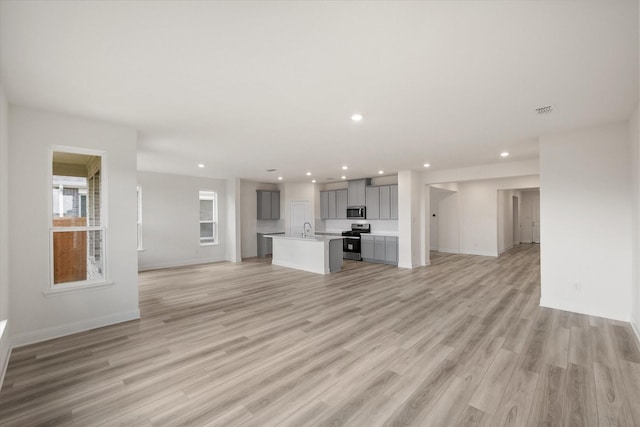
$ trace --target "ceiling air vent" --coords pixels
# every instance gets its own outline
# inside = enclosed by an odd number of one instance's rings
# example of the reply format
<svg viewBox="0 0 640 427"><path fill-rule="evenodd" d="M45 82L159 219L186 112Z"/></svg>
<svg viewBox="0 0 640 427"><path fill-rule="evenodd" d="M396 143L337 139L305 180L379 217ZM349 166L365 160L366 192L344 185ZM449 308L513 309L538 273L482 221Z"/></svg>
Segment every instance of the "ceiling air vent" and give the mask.
<svg viewBox="0 0 640 427"><path fill-rule="evenodd" d="M278 170L276 169L268 169L265 171L270 172L274 172Z"/></svg>
<svg viewBox="0 0 640 427"><path fill-rule="evenodd" d="M538 115L543 115L551 113L554 109L552 105L548 105L546 106L542 106L535 109Z"/></svg>

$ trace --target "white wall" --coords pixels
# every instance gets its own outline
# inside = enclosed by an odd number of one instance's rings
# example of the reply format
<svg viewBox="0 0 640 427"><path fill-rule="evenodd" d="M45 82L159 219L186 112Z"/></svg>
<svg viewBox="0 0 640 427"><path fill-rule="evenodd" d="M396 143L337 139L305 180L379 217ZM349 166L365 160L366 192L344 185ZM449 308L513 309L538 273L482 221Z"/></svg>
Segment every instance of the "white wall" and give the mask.
<svg viewBox="0 0 640 427"><path fill-rule="evenodd" d="M14 346L42 340L139 317L138 303L136 237L136 157L137 133L133 129L104 122L21 107L9 106L9 180L13 183L9 192L10 239L11 243L10 262L12 341ZM50 241L49 236L51 216L48 200L51 193L48 176L50 157L51 145L58 145L106 151L104 166L108 178L107 188L108 212L106 258L111 286L84 290L79 292L50 296L42 294L49 286Z"/></svg>
<svg viewBox="0 0 640 427"><path fill-rule="evenodd" d="M143 218L142 233L143 251L138 252L138 267L140 271L177 266L214 262L227 259L227 227L226 184L225 180L139 171L138 176L138 184L142 189L142 210ZM218 210L218 233L219 243L215 245L200 246L199 235L199 190L208 190L217 192Z"/></svg>
<svg viewBox="0 0 640 427"><path fill-rule="evenodd" d="M9 172L8 149L8 103L2 86L0 82L0 322L4 322L0 327L0 387L1 389L4 374L9 357L11 345L10 338L11 333L10 329L12 325L9 308L10 293L9 270L9 224L8 220L9 212L8 208L9 204L9 191L8 182Z"/></svg>
<svg viewBox="0 0 640 427"><path fill-rule="evenodd" d="M421 231L424 220L421 222L422 208L423 187L420 174L414 171L400 171L398 177L398 266L404 268L413 268L421 265L421 260L425 260L425 256L422 252L422 245L423 239Z"/></svg>
<svg viewBox="0 0 640 427"><path fill-rule="evenodd" d="M241 262L241 213L242 209L241 198L241 180L237 177L226 181L227 228L226 232L227 240L227 252L226 259L233 262Z"/></svg>
<svg viewBox="0 0 640 427"><path fill-rule="evenodd" d="M640 108L637 106L629 121L629 128L631 152L632 192L632 296L632 324L640 340L640 132L639 128L640 116Z"/></svg>
<svg viewBox="0 0 640 427"><path fill-rule="evenodd" d="M274 184L253 182L253 181L241 180L240 188L241 206L241 254L242 258L257 257L257 232L285 232L284 213L284 198L283 193L278 185ZM257 220L257 195L256 190L281 191L280 198L280 211L281 215L280 220Z"/></svg>
<svg viewBox="0 0 640 427"><path fill-rule="evenodd" d="M540 139L541 202L541 305L564 310L627 321L631 319L631 180L629 162L629 129L625 123L599 127L544 137Z"/></svg>
<svg viewBox="0 0 640 427"><path fill-rule="evenodd" d="M436 184L480 180L484 180L500 178L508 178L524 176L539 175L539 159L522 161L504 161L499 163L461 168L441 170L429 170L422 173L422 179L425 184Z"/></svg>

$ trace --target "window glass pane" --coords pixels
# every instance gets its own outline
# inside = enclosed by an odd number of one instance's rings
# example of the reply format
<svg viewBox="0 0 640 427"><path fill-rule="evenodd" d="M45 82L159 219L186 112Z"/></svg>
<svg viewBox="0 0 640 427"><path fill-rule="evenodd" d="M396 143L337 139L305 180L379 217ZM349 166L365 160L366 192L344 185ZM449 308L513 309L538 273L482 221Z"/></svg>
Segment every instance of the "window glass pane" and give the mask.
<svg viewBox="0 0 640 427"><path fill-rule="evenodd" d="M99 226L101 222L100 216L101 210L101 185L101 156L59 152L53 152L52 207L53 227ZM82 221L68 220L71 218L83 218Z"/></svg>
<svg viewBox="0 0 640 427"><path fill-rule="evenodd" d="M54 284L58 284L88 280L98 280L103 278L103 230L96 230L94 231L62 231L53 233L53 253L54 275Z"/></svg>
<svg viewBox="0 0 640 427"><path fill-rule="evenodd" d="M214 228L214 227L213 223L200 223L200 237L201 241L205 241L202 239L210 239L210 241L213 241L214 233L213 234Z"/></svg>
<svg viewBox="0 0 640 427"><path fill-rule="evenodd" d="M213 221L213 200L200 200L200 221Z"/></svg>

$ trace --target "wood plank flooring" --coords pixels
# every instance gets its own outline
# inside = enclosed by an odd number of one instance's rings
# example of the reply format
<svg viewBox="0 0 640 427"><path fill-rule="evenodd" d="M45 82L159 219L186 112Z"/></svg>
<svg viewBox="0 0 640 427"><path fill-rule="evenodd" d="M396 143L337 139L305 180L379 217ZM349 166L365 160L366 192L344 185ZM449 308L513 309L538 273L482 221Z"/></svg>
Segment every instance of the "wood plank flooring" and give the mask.
<svg viewBox="0 0 640 427"><path fill-rule="evenodd" d="M0 426L62 425L107 425L358 426L494 426L501 425L640 426L640 348L628 324L539 307L539 246L523 244L498 258L432 254L432 266L405 271L389 266L346 261L344 271L326 277L279 267L260 260L169 269L139 274L142 319L14 349L0 396Z"/></svg>

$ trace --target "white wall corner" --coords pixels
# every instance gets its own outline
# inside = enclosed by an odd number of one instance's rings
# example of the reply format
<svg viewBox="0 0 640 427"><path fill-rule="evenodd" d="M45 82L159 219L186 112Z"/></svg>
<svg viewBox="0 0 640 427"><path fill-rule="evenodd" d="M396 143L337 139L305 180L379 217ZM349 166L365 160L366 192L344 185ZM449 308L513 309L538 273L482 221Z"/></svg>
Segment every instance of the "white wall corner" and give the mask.
<svg viewBox="0 0 640 427"><path fill-rule="evenodd" d="M227 206L227 221L226 260L233 262L241 262L241 224L242 220L241 215L241 180L238 178L232 178L227 180L226 184Z"/></svg>
<svg viewBox="0 0 640 427"><path fill-rule="evenodd" d="M14 335L12 339L11 343L14 348L36 343L76 333L82 332L115 324L140 319L140 314L139 310L134 310L128 312L116 313L96 318L66 324Z"/></svg>

